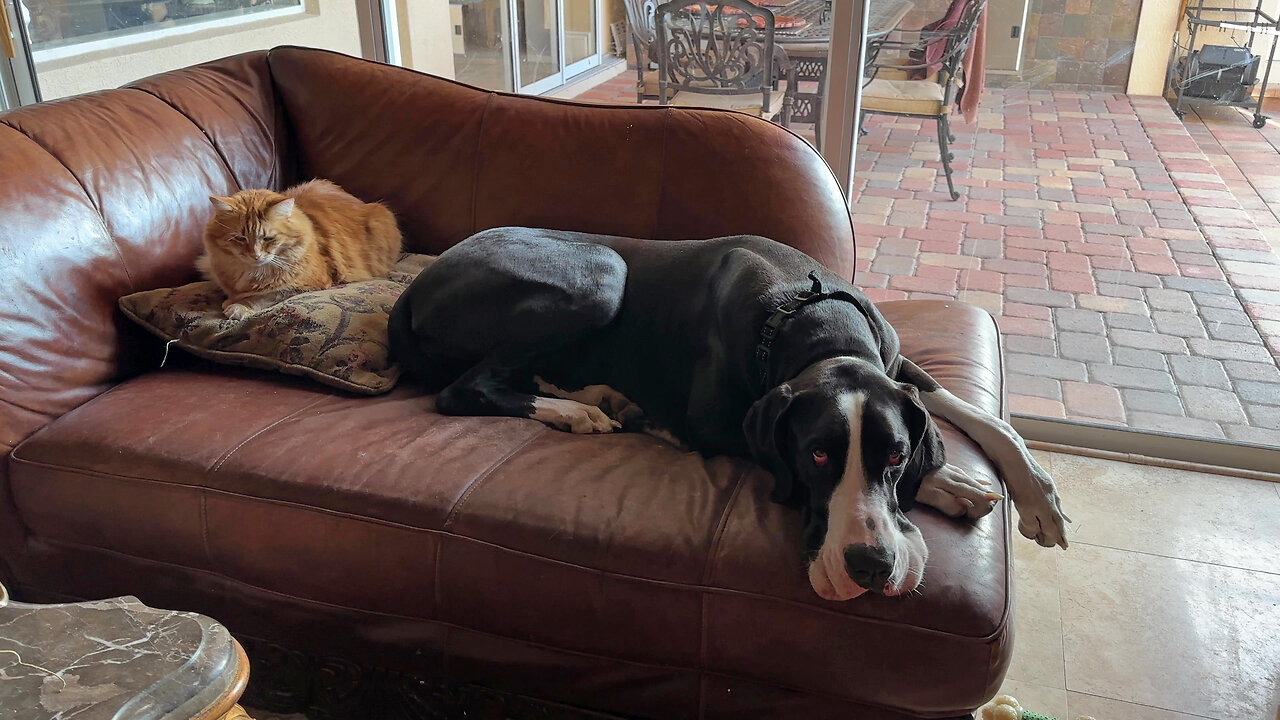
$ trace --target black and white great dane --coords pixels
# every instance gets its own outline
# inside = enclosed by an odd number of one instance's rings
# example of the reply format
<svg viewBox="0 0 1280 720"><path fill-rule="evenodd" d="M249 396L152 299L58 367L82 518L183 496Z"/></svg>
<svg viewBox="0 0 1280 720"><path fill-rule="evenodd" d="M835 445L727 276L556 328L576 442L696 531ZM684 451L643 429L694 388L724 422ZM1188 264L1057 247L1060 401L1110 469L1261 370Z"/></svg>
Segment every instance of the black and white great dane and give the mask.
<svg viewBox="0 0 1280 720"><path fill-rule="evenodd" d="M1045 547L1066 546L1063 511L1051 480L1009 424L955 397L899 352L899 337L865 295L802 252L762 237L739 236L697 241L666 242L522 228L499 228L480 232L446 251L419 275L394 306L389 323L390 350L408 374L437 392L436 408L443 414L529 417L573 433L648 432L707 455L752 456L775 475L774 500L803 510L810 583L822 598L845 601L868 590L894 596L912 591L921 584L928 552L922 535L903 513L918 500L954 517L981 518L1002 497L947 461L932 412L970 436L993 460L1020 515L1019 530Z"/></svg>

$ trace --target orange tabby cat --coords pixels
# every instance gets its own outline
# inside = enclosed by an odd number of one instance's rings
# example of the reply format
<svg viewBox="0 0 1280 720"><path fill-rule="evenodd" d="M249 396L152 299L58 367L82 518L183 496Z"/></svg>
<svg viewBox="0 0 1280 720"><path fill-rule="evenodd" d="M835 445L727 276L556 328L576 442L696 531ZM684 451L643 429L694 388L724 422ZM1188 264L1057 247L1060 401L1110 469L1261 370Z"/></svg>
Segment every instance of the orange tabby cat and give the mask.
<svg viewBox="0 0 1280 720"><path fill-rule="evenodd" d="M217 211L206 227L204 242L206 251L197 261L197 268L208 278L218 283L227 296L222 308L229 319L240 319L270 306L295 293L328 288L336 284L358 281L386 275L399 256L402 237L392 213L380 203L365 203L328 180L317 180L300 184L281 193L259 189L241 191L230 197L210 197Z"/></svg>

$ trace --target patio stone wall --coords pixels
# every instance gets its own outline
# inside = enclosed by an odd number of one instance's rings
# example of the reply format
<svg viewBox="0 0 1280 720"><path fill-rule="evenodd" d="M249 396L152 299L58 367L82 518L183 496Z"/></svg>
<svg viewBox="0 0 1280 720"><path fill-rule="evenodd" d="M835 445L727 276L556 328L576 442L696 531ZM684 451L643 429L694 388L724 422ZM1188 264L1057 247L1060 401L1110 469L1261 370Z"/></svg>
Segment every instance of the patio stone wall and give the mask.
<svg viewBox="0 0 1280 720"><path fill-rule="evenodd" d="M1022 71L1017 74L987 74L988 87L1011 87L1037 89L1125 92L1135 43L1141 0L1031 0L1024 32ZM918 28L943 16L949 5L949 0L921 0L903 22L903 28Z"/></svg>

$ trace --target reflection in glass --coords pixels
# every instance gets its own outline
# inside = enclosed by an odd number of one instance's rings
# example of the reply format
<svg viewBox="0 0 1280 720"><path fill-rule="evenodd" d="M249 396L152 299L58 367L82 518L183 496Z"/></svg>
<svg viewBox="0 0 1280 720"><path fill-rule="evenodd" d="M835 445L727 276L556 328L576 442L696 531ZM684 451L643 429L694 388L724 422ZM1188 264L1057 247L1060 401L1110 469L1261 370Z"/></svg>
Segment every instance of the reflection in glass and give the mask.
<svg viewBox="0 0 1280 720"><path fill-rule="evenodd" d="M31 42L33 51L37 51L153 30L213 21L274 9L301 6L301 0L158 0L150 2L111 0L18 0Z"/></svg>

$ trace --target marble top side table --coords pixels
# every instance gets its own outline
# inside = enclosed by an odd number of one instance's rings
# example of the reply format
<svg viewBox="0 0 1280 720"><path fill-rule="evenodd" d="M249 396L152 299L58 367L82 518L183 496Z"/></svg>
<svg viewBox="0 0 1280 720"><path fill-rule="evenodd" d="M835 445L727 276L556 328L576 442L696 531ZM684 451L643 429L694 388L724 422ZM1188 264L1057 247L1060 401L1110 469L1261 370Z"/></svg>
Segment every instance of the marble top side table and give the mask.
<svg viewBox="0 0 1280 720"><path fill-rule="evenodd" d="M0 585L0 720L250 720L237 703L248 679L249 664L242 648L222 625L199 614L152 609L133 597L77 603L40 605L11 602Z"/></svg>

